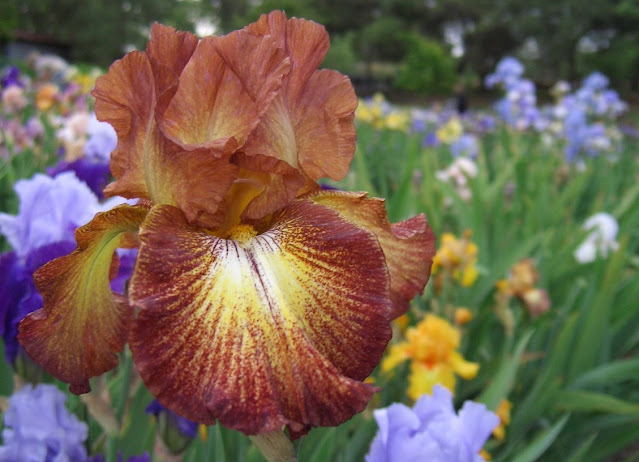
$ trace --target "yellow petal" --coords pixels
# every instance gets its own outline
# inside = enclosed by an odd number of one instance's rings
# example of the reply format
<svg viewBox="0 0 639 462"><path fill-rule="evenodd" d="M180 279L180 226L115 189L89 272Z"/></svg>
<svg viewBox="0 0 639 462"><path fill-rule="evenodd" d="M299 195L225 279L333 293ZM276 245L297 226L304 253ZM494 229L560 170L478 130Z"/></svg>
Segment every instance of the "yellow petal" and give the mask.
<svg viewBox="0 0 639 462"><path fill-rule="evenodd" d="M456 374L460 375L463 379L469 380L473 378L477 375L479 368L479 364L467 361L457 352L451 352L449 359L449 363L452 369Z"/></svg>
<svg viewBox="0 0 639 462"><path fill-rule="evenodd" d="M411 363L411 369L409 377L409 386L407 392L408 396L413 400L417 400L422 394L432 394L432 389L435 385L439 384L443 386L453 393L455 386L455 377L453 371L445 365L439 364L431 367L419 362L415 361Z"/></svg>

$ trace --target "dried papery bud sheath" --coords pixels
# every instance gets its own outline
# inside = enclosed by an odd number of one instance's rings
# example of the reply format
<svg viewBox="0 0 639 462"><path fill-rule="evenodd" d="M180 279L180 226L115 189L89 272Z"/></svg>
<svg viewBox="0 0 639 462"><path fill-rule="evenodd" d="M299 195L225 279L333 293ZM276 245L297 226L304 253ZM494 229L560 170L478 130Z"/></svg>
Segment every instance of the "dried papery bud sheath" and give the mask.
<svg viewBox="0 0 639 462"><path fill-rule="evenodd" d="M294 448L290 440L283 431L275 431L250 437L251 441L257 446L264 457L270 462L297 462L297 459Z"/></svg>

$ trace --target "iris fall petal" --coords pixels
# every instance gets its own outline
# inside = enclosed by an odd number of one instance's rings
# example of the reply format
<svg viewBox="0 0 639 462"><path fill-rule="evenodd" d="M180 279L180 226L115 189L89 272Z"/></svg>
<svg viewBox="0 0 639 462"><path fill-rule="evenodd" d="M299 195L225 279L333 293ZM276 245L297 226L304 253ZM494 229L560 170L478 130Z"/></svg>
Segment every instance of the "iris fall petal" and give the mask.
<svg viewBox="0 0 639 462"><path fill-rule="evenodd" d="M393 304L392 319L396 318L407 311L410 300L422 291L429 278L433 259L436 250L434 234L423 214L398 223L391 224L388 219L383 200L366 197L366 193L353 193L334 191L323 191L309 197L312 201L333 209L346 219L369 230L376 235L384 252L390 275Z"/></svg>
<svg viewBox="0 0 639 462"><path fill-rule="evenodd" d="M374 235L342 218L332 210L302 198L280 211L266 229L239 226L227 241L188 224L178 209L162 205L152 209L142 228L138 265L130 285L130 301L141 309L129 339L135 362L148 388L165 406L192 420L212 424L215 420L248 434L272 432L287 424L294 432L309 426L340 424L365 407L375 388L361 382L375 367L391 335L388 318L391 309L389 279L382 252Z"/></svg>
<svg viewBox="0 0 639 462"><path fill-rule="evenodd" d="M130 245L131 239L126 233L135 232L147 213L147 209L124 204L104 213L100 213L89 223L76 231L77 249L72 253L49 262L34 273L35 284L43 299L43 308L31 313L20 323L18 339L28 354L41 364L54 376L70 384L70 390L75 393L85 393L90 390L88 380L117 366L117 353L123 350L134 315L122 297L112 295L109 282L114 273L113 254L117 247Z"/></svg>

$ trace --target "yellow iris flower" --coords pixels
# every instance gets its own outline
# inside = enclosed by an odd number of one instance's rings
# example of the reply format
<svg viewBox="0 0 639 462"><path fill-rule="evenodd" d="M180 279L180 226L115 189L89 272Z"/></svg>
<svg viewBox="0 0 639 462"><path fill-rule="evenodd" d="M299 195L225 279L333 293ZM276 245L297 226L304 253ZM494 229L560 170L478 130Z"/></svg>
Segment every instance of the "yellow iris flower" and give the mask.
<svg viewBox="0 0 639 462"><path fill-rule="evenodd" d="M460 332L444 319L428 313L425 318L416 326L407 330L406 340L391 346L389 352L382 362L382 371L388 372L404 361L411 360L411 366L409 378L408 396L414 400L418 399L423 393L431 393L433 385L441 384L453 392L457 375L467 380L474 378L478 372L479 364L467 361L457 350L460 344Z"/></svg>
<svg viewBox="0 0 639 462"><path fill-rule="evenodd" d="M446 271L456 280L460 282L462 286L469 287L474 284L479 274L476 266L478 251L477 245L470 241L471 231L466 231L460 240L450 233L443 233L441 240L441 244L433 260L433 274L437 274L440 271Z"/></svg>

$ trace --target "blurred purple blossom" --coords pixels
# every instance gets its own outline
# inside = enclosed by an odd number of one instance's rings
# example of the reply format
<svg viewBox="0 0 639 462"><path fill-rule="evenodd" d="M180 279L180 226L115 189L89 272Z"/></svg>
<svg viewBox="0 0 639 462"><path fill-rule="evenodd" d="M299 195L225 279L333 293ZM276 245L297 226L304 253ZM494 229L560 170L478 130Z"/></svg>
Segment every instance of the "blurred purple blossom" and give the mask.
<svg viewBox="0 0 639 462"><path fill-rule="evenodd" d="M8 363L13 364L21 348L17 340L18 324L27 314L42 307L42 299L35 286L33 279L33 272L42 265L51 260L69 253L76 248L74 241L63 241L46 245L32 250L27 256L26 261L21 261L14 252L8 252L0 255L0 334L4 340L5 350L5 356Z"/></svg>
<svg viewBox="0 0 639 462"><path fill-rule="evenodd" d="M151 414L158 417L162 414L166 415L171 423L175 425L179 432L186 437L193 438L197 435L198 424L187 419L166 408L155 399L146 407L145 411L147 414Z"/></svg>
<svg viewBox="0 0 639 462"><path fill-rule="evenodd" d="M451 152L454 157L465 157L474 158L478 155L479 149L479 143L477 138L474 134L464 133L454 141L452 143L450 146Z"/></svg>
<svg viewBox="0 0 639 462"><path fill-rule="evenodd" d="M84 146L84 156L97 162L109 163L111 152L116 148L117 142L117 135L114 129L109 123L98 121L94 113L92 113L88 122L87 131L88 139Z"/></svg>
<svg viewBox="0 0 639 462"><path fill-rule="evenodd" d="M370 451L366 457L366 462L422 461L435 462L480 462L484 460L479 452L493 430L500 422L499 418L482 404L466 401L457 415L453 406L452 395L448 390L438 385L433 388L432 396L425 394L416 403L412 410L403 404L393 404L388 407L374 411L375 418L379 426L379 431L372 443Z"/></svg>
<svg viewBox="0 0 639 462"><path fill-rule="evenodd" d="M439 145L440 143L439 139L436 134L435 132L428 132L424 138L422 142L422 146L425 147L435 147Z"/></svg>
<svg viewBox="0 0 639 462"><path fill-rule="evenodd" d="M75 173L76 177L88 185L91 190L100 200L104 198L103 190L108 183L111 177L109 163L96 162L86 158L81 158L72 162L60 161L57 165L47 168L47 174L52 177L55 177L61 173L70 171Z"/></svg>
<svg viewBox="0 0 639 462"><path fill-rule="evenodd" d="M21 80L20 71L17 67L13 66L7 66L3 71L2 76L0 79L0 88L5 88L12 85L16 85L21 87L25 87L25 83Z"/></svg>
<svg viewBox="0 0 639 462"><path fill-rule="evenodd" d="M511 56L507 56L502 58L497 65L495 72L487 75L484 82L486 87L491 88L495 87L497 85L502 85L507 90L513 84L520 79L524 72L524 67L519 60Z"/></svg>
<svg viewBox="0 0 639 462"><path fill-rule="evenodd" d="M148 406L145 412L156 417L158 424L158 433L166 447L174 454L178 454L184 451L188 445L197 435L198 424L187 419L166 408L154 399Z"/></svg>
<svg viewBox="0 0 639 462"><path fill-rule="evenodd" d="M4 429L2 433L3 444L0 448L0 462L86 462L87 455L84 443L88 434L88 427L64 407L66 395L53 385L47 384L41 384L34 386L28 385L14 393L9 399L9 407L4 416Z"/></svg>
<svg viewBox="0 0 639 462"><path fill-rule="evenodd" d="M20 201L19 211L16 216L0 212L0 231L7 239L18 256L23 259L32 250L47 244L63 241L74 241L74 233L75 229L91 220L96 213L111 208L125 200L118 197L110 199L104 203L100 203L95 195L85 183L79 180L73 172L64 172L53 178L38 173L29 180L19 180L14 187Z"/></svg>

